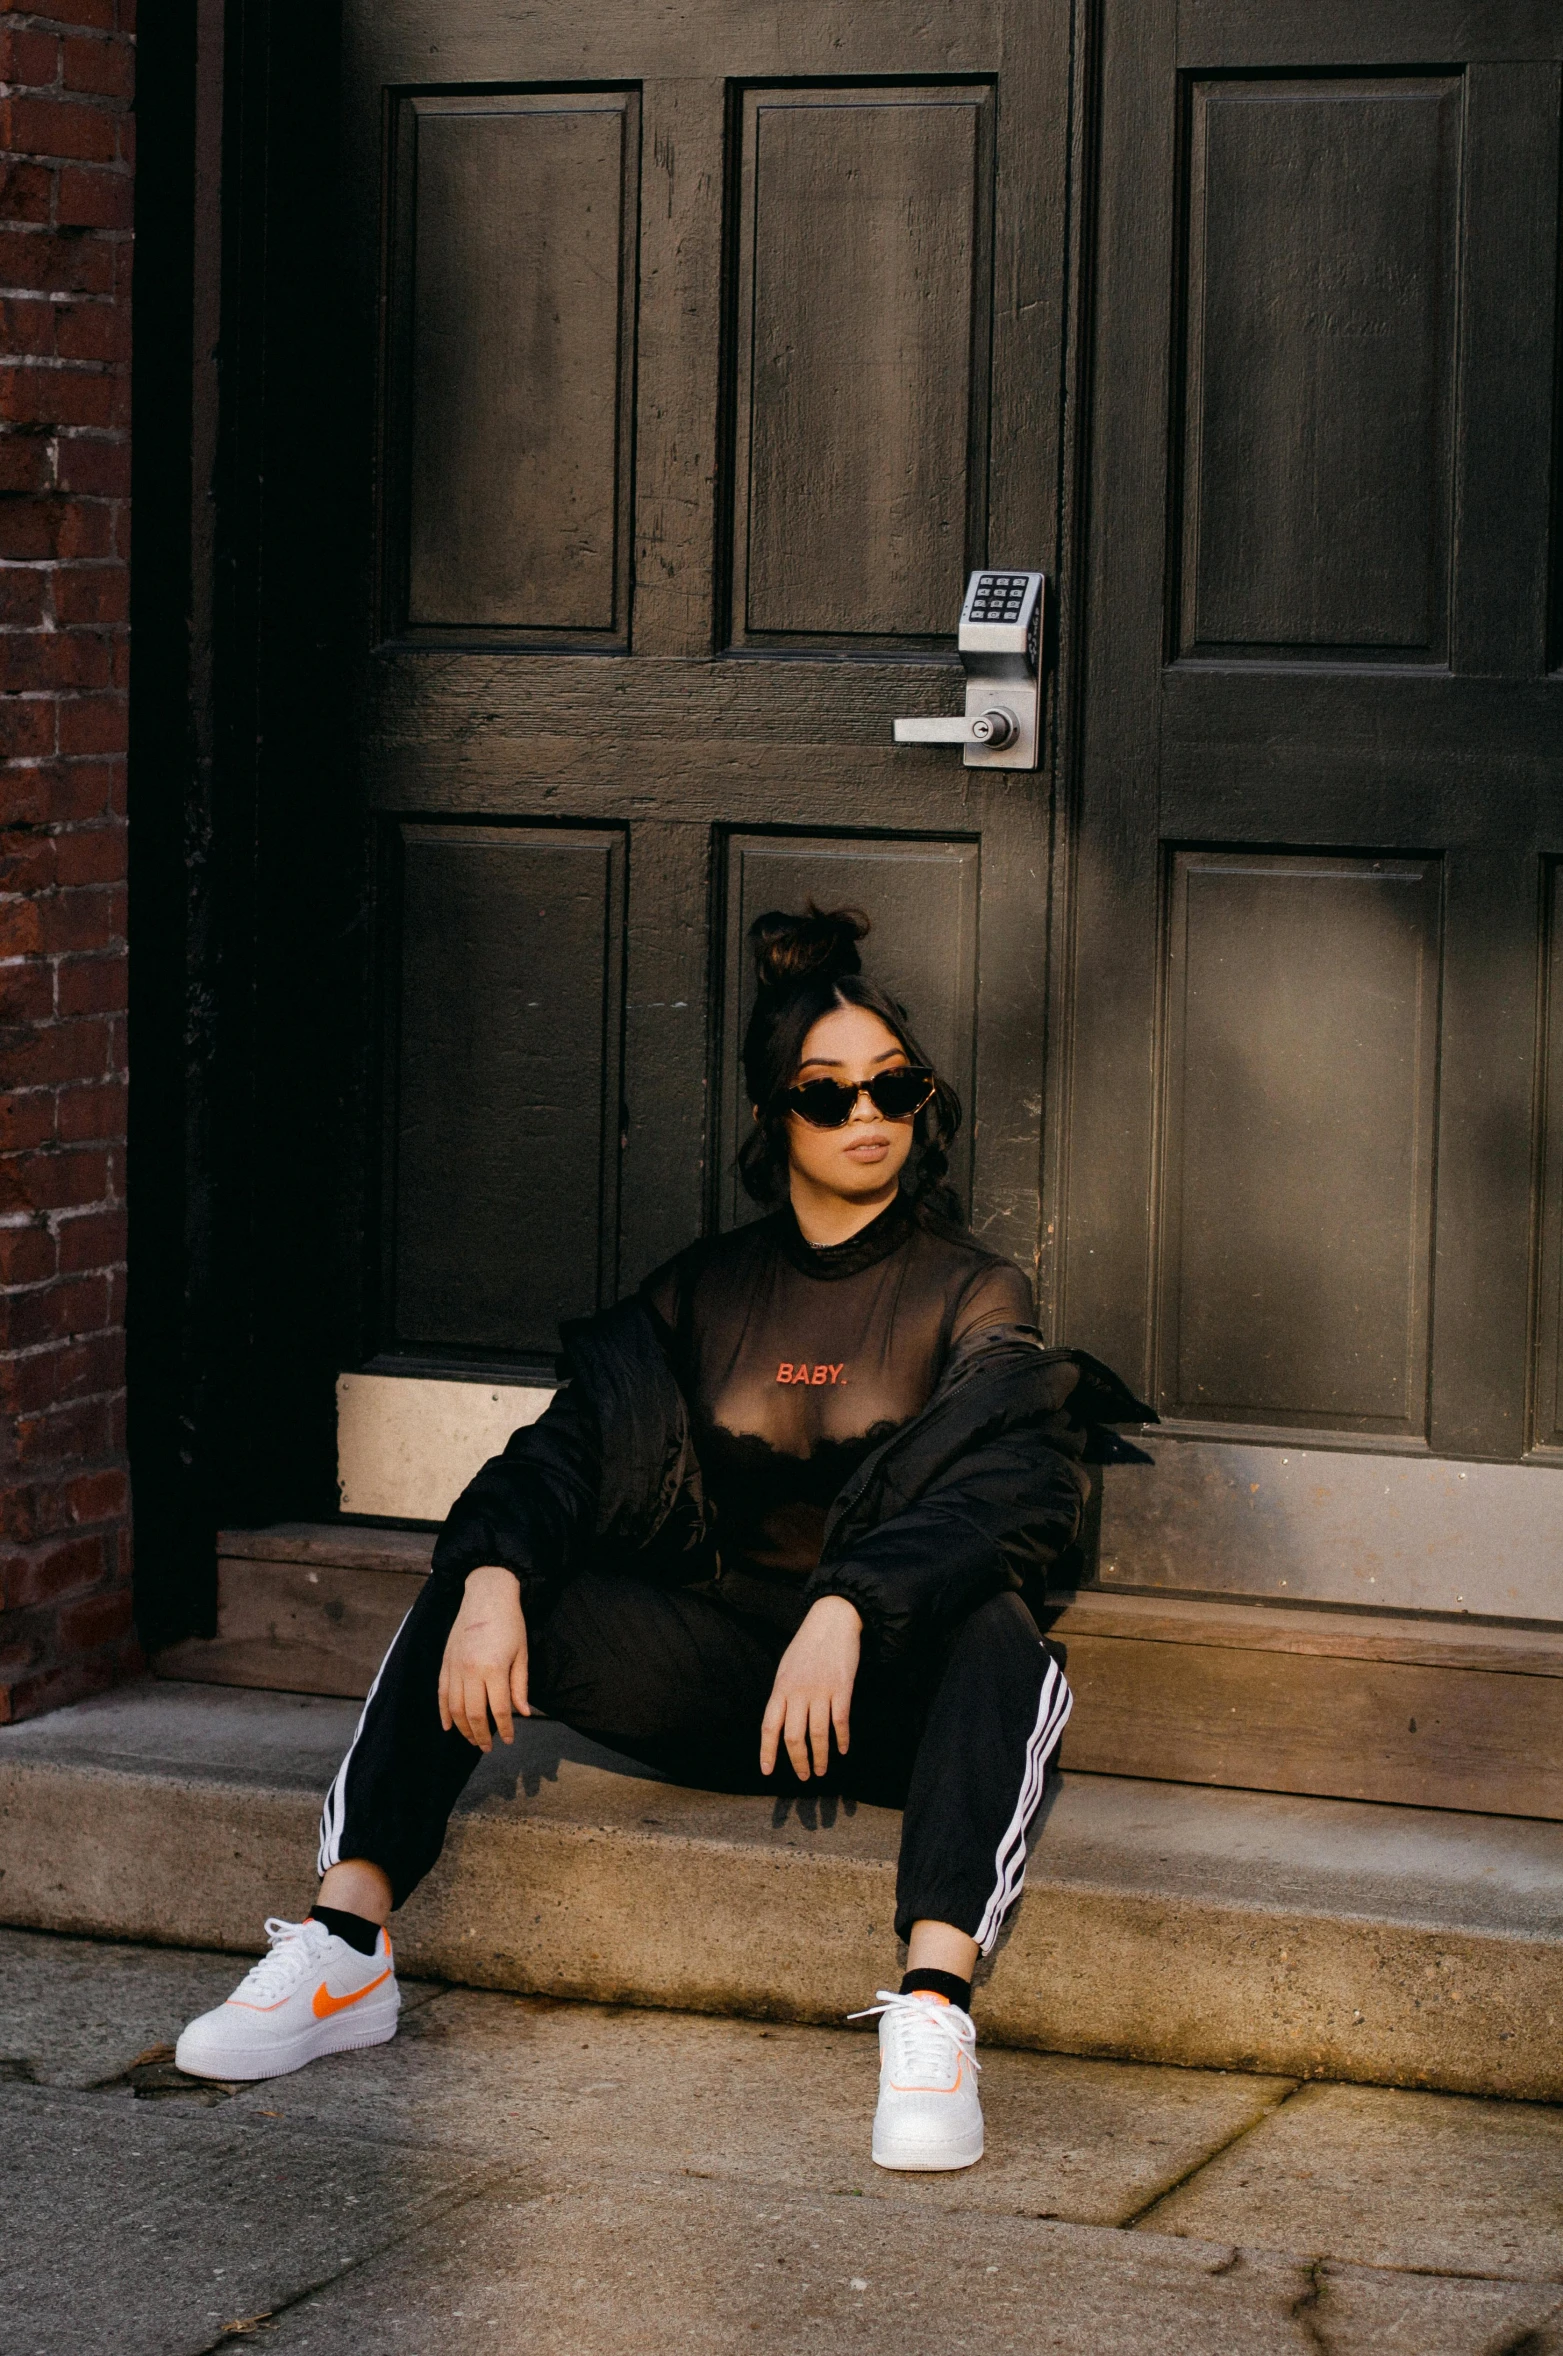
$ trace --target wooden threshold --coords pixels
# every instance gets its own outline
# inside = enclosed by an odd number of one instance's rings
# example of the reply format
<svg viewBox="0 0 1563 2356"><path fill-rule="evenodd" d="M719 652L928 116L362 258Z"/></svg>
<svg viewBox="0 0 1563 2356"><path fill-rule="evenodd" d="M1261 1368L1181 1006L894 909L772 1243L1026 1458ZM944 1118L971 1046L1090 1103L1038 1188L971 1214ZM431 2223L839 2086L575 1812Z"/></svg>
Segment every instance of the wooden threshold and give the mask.
<svg viewBox="0 0 1563 2356"><path fill-rule="evenodd" d="M1563 1630L1139 1594L1080 1591L1050 1616L1049 1635L1063 1646L1076 1704L1065 1741L1072 1768L1185 1782L1563 1820Z"/></svg>
<svg viewBox="0 0 1563 2356"><path fill-rule="evenodd" d="M432 1532L384 1527L283 1523L265 1529L225 1531L218 1534L217 1628L213 1639L191 1638L155 1654L151 1667L161 1677L246 1687L360 1698L366 1694L385 1653L427 1577L434 1539Z"/></svg>

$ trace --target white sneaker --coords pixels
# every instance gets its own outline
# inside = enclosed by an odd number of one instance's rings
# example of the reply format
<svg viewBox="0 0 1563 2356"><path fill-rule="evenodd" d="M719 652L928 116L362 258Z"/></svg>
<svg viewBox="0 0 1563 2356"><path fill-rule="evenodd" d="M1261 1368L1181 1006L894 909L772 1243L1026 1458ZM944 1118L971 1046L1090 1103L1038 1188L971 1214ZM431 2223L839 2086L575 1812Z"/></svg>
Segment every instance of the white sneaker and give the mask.
<svg viewBox="0 0 1563 2356"><path fill-rule="evenodd" d="M395 2036L400 2001L389 1934L382 1928L373 1956L364 1956L312 1917L299 1924L271 1917L265 1925L270 1948L223 2004L189 2023L179 2038L175 2054L176 2067L192 2075L230 2081L261 2079L292 2072L326 2053L385 2042Z"/></svg>
<svg viewBox="0 0 1563 2356"><path fill-rule="evenodd" d="M948 2171L972 2166L983 2156L983 2118L976 2085L975 2028L970 2016L946 1997L927 1990L904 1996L881 1990L876 2005L853 2019L880 2014L880 2088L872 2135L872 2161L883 2168L904 2171Z"/></svg>

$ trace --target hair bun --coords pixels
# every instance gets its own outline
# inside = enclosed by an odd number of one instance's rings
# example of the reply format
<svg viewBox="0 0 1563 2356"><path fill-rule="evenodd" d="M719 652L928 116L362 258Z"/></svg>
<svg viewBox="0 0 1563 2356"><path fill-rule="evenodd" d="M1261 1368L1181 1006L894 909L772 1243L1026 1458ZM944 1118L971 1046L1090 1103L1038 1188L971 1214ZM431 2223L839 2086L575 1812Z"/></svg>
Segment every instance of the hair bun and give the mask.
<svg viewBox="0 0 1563 2356"><path fill-rule="evenodd" d="M862 970L857 944L872 928L865 912L849 907L822 912L811 899L805 915L772 910L753 920L748 933L761 990L784 990L811 976L856 975Z"/></svg>

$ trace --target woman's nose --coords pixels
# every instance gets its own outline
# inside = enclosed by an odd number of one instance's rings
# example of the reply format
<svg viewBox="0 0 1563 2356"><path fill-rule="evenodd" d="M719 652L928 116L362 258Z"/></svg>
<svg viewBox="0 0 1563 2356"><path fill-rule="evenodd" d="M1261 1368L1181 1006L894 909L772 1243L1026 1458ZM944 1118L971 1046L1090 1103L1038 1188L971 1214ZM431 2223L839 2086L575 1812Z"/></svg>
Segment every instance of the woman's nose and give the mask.
<svg viewBox="0 0 1563 2356"><path fill-rule="evenodd" d="M877 1109L868 1093L867 1084L860 1084L849 1120L874 1123L879 1117Z"/></svg>

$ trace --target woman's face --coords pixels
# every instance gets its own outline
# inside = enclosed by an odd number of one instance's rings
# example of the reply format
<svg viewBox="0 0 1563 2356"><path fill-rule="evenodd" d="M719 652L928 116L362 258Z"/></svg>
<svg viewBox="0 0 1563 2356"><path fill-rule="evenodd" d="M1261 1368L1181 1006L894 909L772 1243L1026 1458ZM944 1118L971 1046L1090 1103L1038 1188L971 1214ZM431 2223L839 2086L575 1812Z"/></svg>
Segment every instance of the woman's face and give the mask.
<svg viewBox="0 0 1563 2356"><path fill-rule="evenodd" d="M859 1096L849 1120L842 1128L818 1130L793 1111L786 1116L789 1159L794 1171L813 1184L854 1203L889 1192L906 1161L913 1142L914 1118L885 1121L865 1094ZM859 1086L880 1072L905 1066L910 1060L898 1039L876 1014L856 1006L835 1007L808 1030L793 1086L821 1077Z"/></svg>

